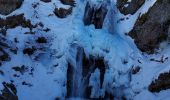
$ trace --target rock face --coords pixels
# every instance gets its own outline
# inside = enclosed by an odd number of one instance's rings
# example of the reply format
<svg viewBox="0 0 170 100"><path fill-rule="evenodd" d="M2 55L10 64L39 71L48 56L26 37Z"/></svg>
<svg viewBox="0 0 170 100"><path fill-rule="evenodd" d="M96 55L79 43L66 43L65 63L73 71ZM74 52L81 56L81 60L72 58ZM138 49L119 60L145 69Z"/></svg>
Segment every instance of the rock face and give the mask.
<svg viewBox="0 0 170 100"><path fill-rule="evenodd" d="M95 28L97 29L101 29L103 25L104 20L108 10L107 10L106 6L102 4L99 8L96 8L94 4L92 7L88 1L85 8L84 18L83 21L84 21L84 25L87 25L94 24Z"/></svg>
<svg viewBox="0 0 170 100"><path fill-rule="evenodd" d="M55 8L54 12L57 17L61 18L65 18L72 13L72 7L68 8L70 9L60 8Z"/></svg>
<svg viewBox="0 0 170 100"><path fill-rule="evenodd" d="M22 4L23 0L0 0L0 6L1 10L0 8L0 14L4 15L8 15L9 14L20 7Z"/></svg>
<svg viewBox="0 0 170 100"><path fill-rule="evenodd" d="M167 39L167 36L170 24L170 5L169 0L159 0L149 9L148 13L145 14L138 18L137 22L136 22L134 27L129 34L134 40L137 46L142 52L153 53L155 49L159 47L159 43Z"/></svg>
<svg viewBox="0 0 170 100"><path fill-rule="evenodd" d="M60 0L63 4L73 6L75 6L75 1L73 0Z"/></svg>
<svg viewBox="0 0 170 100"><path fill-rule="evenodd" d="M151 84L150 84L148 89L150 90L148 91L155 92L160 92L162 90L170 89L170 77L169 79L170 75L170 72L166 72L168 73L163 73L159 75L158 80L157 78L154 82L153 80Z"/></svg>
<svg viewBox="0 0 170 100"><path fill-rule="evenodd" d="M19 14L21 15L16 15L7 17L6 19L1 19L0 17L0 28L3 28L5 25L5 29L14 28L18 26L26 27L31 29L35 27L35 26L32 25L30 20L26 20L24 16L24 14Z"/></svg>
<svg viewBox="0 0 170 100"><path fill-rule="evenodd" d="M2 90L2 94L0 94L0 100L18 100L18 98L16 94L17 94L17 91L15 85L11 83L4 83L6 82L3 83L4 89Z"/></svg>
<svg viewBox="0 0 170 100"><path fill-rule="evenodd" d="M131 2L128 2L128 0L117 0L117 7L120 11L122 13L126 15L129 14L133 14L144 4L145 0L131 0Z"/></svg>
<svg viewBox="0 0 170 100"><path fill-rule="evenodd" d="M14 28L18 26L21 26L25 28L29 28L31 32L32 28L35 28L36 26L37 25L32 25L30 20L26 20L24 16L24 14L20 14L18 15L17 15L6 17L6 19L1 19L0 17L0 63L4 62L5 61L9 61L10 59L10 55L8 53L10 52L6 52L10 50L12 53L12 51L16 52L13 50L18 50L14 47L16 46L11 46L12 42L6 39L6 37L5 37L7 33L6 31L9 29Z"/></svg>

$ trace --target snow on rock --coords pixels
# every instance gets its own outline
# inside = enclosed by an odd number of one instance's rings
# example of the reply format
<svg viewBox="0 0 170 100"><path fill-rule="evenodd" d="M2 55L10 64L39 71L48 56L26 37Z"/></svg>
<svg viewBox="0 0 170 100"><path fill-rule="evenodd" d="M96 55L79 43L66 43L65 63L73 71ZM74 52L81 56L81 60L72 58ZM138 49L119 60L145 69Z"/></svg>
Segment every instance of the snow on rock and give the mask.
<svg viewBox="0 0 170 100"><path fill-rule="evenodd" d="M0 56L7 53L11 59L7 61L0 60L0 82L1 82L0 87L1 90L5 89L4 82L8 84L12 83L15 87L17 92L15 93L19 100L47 100L62 99L66 98L71 99L87 99L92 98L113 99L126 99L143 100L146 95L151 100L155 100L158 96L160 100L163 98L168 98L169 89L155 94L148 91L148 87L155 78L156 80L160 73L168 72L170 69L169 65L170 47L166 42L157 53L150 55L140 52L132 39L126 34L132 29L138 17L147 12L150 7L157 1L155 0L145 0L145 3L132 15L122 15L116 5L116 0L75 0L77 1L69 0L52 0L48 3L37 0L24 0L22 6L8 15L0 15L0 38L5 39L5 41L0 41L0 43L4 42L10 46L6 48L0 45ZM100 29L96 29L96 25L97 21L85 26L83 21L84 15L91 16L90 13L86 15L85 10L87 2L89 2L89 6L98 10L103 11L103 4L105 10L100 25ZM56 13L54 12L56 8L69 9L71 6L72 12L61 18L56 16L61 14L60 11ZM92 16L91 19L95 19L93 17L99 17L98 14L96 16ZM0 97L4 94L2 91Z"/></svg>

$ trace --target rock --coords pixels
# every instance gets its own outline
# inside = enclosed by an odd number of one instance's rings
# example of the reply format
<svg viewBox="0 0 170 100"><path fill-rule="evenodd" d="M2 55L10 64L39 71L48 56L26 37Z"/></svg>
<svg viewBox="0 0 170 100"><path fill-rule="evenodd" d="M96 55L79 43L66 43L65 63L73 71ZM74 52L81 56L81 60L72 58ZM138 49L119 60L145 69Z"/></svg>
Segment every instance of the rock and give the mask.
<svg viewBox="0 0 170 100"><path fill-rule="evenodd" d="M85 8L84 18L83 21L84 21L84 25L88 25L92 24L93 17L94 11L94 7L91 7L90 3L88 1Z"/></svg>
<svg viewBox="0 0 170 100"><path fill-rule="evenodd" d="M67 97L66 95L67 98L71 97L72 93L71 95L72 92L72 88L73 80L73 72L74 68L73 70L74 67L69 63L68 63L67 76Z"/></svg>
<svg viewBox="0 0 170 100"><path fill-rule="evenodd" d="M138 18L137 22L135 23L134 28L130 31L129 35L134 39L134 41L139 49L143 52L152 53L154 53L154 50L159 47L160 42L161 42L167 39L168 30L170 25L170 4L168 0L164 0L160 1L162 2L158 1L151 7L147 13Z"/></svg>
<svg viewBox="0 0 170 100"><path fill-rule="evenodd" d="M94 4L92 7L88 1L85 8L84 19L83 17L84 25L89 25L94 24L95 28L97 29L101 29L103 25L104 20L108 10L107 9L106 5L102 4L99 8L96 8Z"/></svg>
<svg viewBox="0 0 170 100"><path fill-rule="evenodd" d="M145 0L131 0L131 2L130 2L127 0L117 0L117 8L119 9L121 13L125 15L129 14L133 14L144 4Z"/></svg>
<svg viewBox="0 0 170 100"><path fill-rule="evenodd" d="M52 1L50 0L42 0L40 0L47 3Z"/></svg>
<svg viewBox="0 0 170 100"><path fill-rule="evenodd" d="M35 41L38 43L47 43L47 39L44 37L37 37L39 38Z"/></svg>
<svg viewBox="0 0 170 100"><path fill-rule="evenodd" d="M23 2L23 0L0 0L0 6L1 10L0 8L0 14L5 15L7 15L11 13L15 10L21 7L21 6Z"/></svg>
<svg viewBox="0 0 170 100"><path fill-rule="evenodd" d="M26 20L24 16L24 14L18 14L20 15L15 15L7 17L6 19L1 19L0 17L0 28L3 28L5 26L6 29L13 28L18 27L16 26L21 26L25 28L30 28L31 29L35 27L36 26L32 25L30 20Z"/></svg>
<svg viewBox="0 0 170 100"><path fill-rule="evenodd" d="M20 72L22 75L26 72L28 71L28 67L27 67L24 65L20 66L22 67L15 66L17 67L13 67L11 68L17 72Z"/></svg>
<svg viewBox="0 0 170 100"><path fill-rule="evenodd" d="M138 65L137 67L133 67L131 71L132 74L137 74L140 70L141 69Z"/></svg>
<svg viewBox="0 0 170 100"><path fill-rule="evenodd" d="M61 2L62 3L66 5L75 6L76 2L75 4L75 0L60 0Z"/></svg>
<svg viewBox="0 0 170 100"><path fill-rule="evenodd" d="M169 79L170 75L170 70L169 72L163 73L160 74L158 78L159 79L157 79L153 81L152 82L149 86L149 88L148 86L149 91L154 92L159 92L163 90L170 89L170 77Z"/></svg>
<svg viewBox="0 0 170 100"><path fill-rule="evenodd" d="M11 58L9 57L8 53L6 53L0 46L0 61L10 61Z"/></svg>
<svg viewBox="0 0 170 100"><path fill-rule="evenodd" d="M72 7L68 8L70 9L60 8L55 8L54 12L57 17L61 18L65 18L72 13Z"/></svg>
<svg viewBox="0 0 170 100"><path fill-rule="evenodd" d="M33 54L34 54L35 50L36 50L35 47L31 47L33 48L25 48L23 51L24 54L28 54L29 56Z"/></svg>
<svg viewBox="0 0 170 100"><path fill-rule="evenodd" d="M1 91L2 94L0 94L0 100L18 100L17 91L17 90L14 84L13 83L9 83L3 82L4 89L2 90Z"/></svg>

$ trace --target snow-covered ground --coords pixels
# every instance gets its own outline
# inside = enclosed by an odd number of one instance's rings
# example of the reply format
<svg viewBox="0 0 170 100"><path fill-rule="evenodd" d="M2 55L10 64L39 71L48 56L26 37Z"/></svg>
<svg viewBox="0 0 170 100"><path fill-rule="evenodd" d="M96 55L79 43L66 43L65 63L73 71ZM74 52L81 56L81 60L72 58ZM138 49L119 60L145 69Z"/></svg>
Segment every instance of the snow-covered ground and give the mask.
<svg viewBox="0 0 170 100"><path fill-rule="evenodd" d="M18 52L16 55L11 53L11 61L3 63L2 67L0 69L4 71L4 75L2 77L0 74L0 82L4 81L9 82L13 80L16 86L17 90L17 94L20 100L53 100L58 97L63 98L66 96L67 62L70 56L70 50L72 44L76 44L84 48L86 54L91 55L104 57L104 60L108 62L109 67L106 71L104 80L103 89L101 92L115 87L114 92L116 91L118 98L121 94L126 95L128 99L141 100L168 100L170 96L169 94L170 90L163 91L159 93L154 94L148 91L148 86L152 80L157 78L160 73L170 70L170 64L168 59L163 63L151 61L149 60L153 58L159 60L163 55L163 59L170 56L169 49L170 51L170 46L166 45L166 49L163 45L163 47L157 54L149 55L140 52L134 43L132 38L126 35L133 27L140 13L145 13L154 4L156 0L146 0L145 4L133 15L129 15L123 16L118 10L115 5L116 1L114 0L110 0L110 2L107 6L109 10L105 20L103 29L95 29L93 25L88 26L84 26L83 21L84 11L86 0L76 0L76 7L73 8L73 13L66 18L63 19L57 18L53 12L56 7L61 7L68 8L69 6L64 5L58 0L52 0L52 2L46 3L39 0L25 0L20 8L13 12L7 16L15 15L23 13L26 19L30 19L33 24L39 23L40 22L44 24L44 29L49 27L50 31L46 32L42 31L43 27L39 27L32 30L36 32L36 35L28 34L24 34L25 32L29 32L29 29L18 26L18 27L12 29L8 29L6 38L7 37L9 41L14 41L14 38L17 38L19 42L13 44L18 48ZM28 46L45 47L45 51L38 51L33 55L29 56L22 53L23 49ZM12 67L21 66L23 65L27 66L28 70L24 74L12 70ZM48 43L46 44L37 44L35 41L36 38L42 36L47 37ZM133 66L140 66L141 68L140 72L134 75L129 75L129 71L131 70ZM103 0L97 0L95 1L91 0L95 3L106 2ZM93 76L99 75L99 71L96 70ZM34 9L31 4L37 4L37 7ZM21 77L14 77L13 74L19 75ZM30 85L23 85L23 81L29 84ZM122 18L129 18L122 21L119 20ZM91 84L94 84L92 78L91 76ZM127 64L122 63L123 61L127 61ZM33 74L28 74L32 71L33 69ZM0 15L4 18L8 17ZM0 85L0 89L4 88ZM125 88L121 89L123 85ZM37 58L36 60L35 55Z"/></svg>

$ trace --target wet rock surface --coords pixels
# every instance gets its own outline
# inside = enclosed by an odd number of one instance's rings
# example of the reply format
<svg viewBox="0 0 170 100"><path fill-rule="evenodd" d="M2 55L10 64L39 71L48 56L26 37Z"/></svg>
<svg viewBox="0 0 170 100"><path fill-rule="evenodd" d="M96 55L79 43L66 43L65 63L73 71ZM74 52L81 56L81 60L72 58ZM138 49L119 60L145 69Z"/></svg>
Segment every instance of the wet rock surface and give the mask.
<svg viewBox="0 0 170 100"><path fill-rule="evenodd" d="M23 0L0 0L0 6L1 10L0 8L0 14L5 15L7 15L11 13L17 9L20 8L23 2Z"/></svg>
<svg viewBox="0 0 170 100"><path fill-rule="evenodd" d="M139 49L143 52L152 53L154 53L154 50L159 47L159 43L167 39L168 31L170 24L170 4L168 0L161 0L163 1L158 0L149 10L148 13L145 14L138 18L137 22L135 24L134 28L130 31L129 35L134 39L134 41Z"/></svg>
<svg viewBox="0 0 170 100"><path fill-rule="evenodd" d="M85 8L84 19L83 17L84 25L89 25L93 24L94 25L96 29L101 29L103 27L103 23L108 10L107 11L106 5L104 5L102 4L99 8L95 7L95 5L92 6L88 1Z"/></svg>
<svg viewBox="0 0 170 100"><path fill-rule="evenodd" d="M169 79L170 75L170 70L169 72L161 73L158 78L159 79L157 79L153 81L152 82L149 86L149 88L148 86L149 91L154 92L159 92L163 90L170 89L170 77Z"/></svg>
<svg viewBox="0 0 170 100"><path fill-rule="evenodd" d="M131 2L130 2L127 0L117 0L117 8L119 9L121 13L127 15L128 14L132 14L132 15L144 4L145 0L131 0Z"/></svg>

